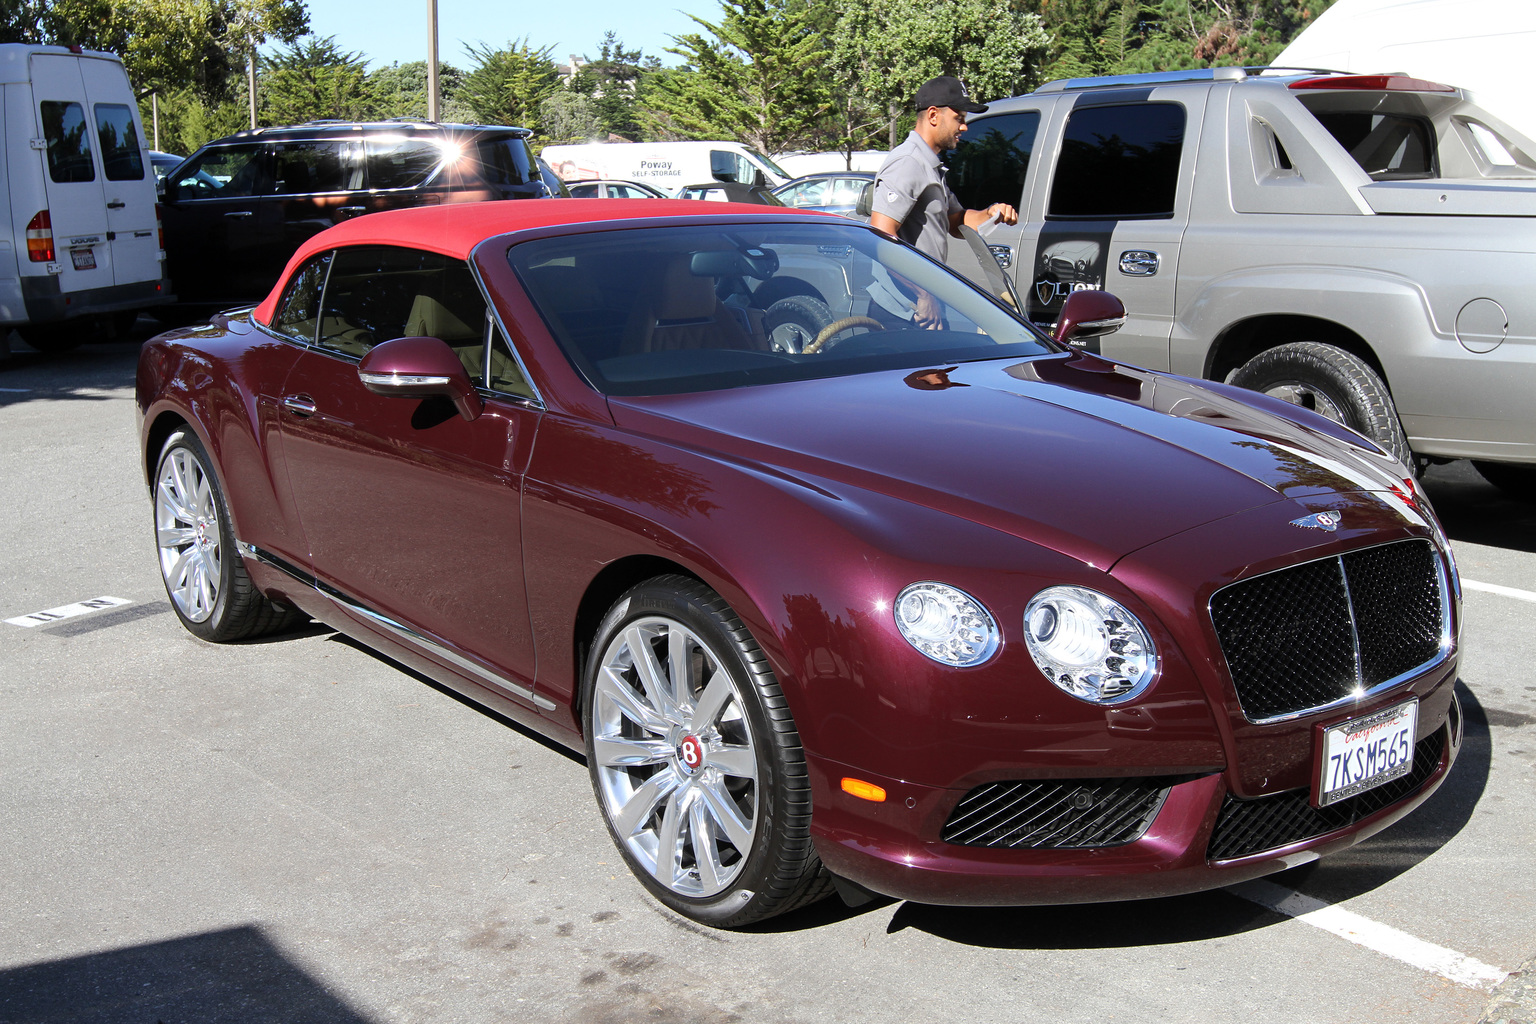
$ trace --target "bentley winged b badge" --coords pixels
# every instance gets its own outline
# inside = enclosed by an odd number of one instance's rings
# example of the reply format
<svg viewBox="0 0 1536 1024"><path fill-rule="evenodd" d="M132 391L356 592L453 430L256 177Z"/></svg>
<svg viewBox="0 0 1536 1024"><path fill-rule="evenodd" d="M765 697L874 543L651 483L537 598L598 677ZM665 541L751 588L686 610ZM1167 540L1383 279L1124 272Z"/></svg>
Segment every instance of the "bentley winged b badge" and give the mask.
<svg viewBox="0 0 1536 1024"><path fill-rule="evenodd" d="M1300 528L1312 528L1324 530L1328 532L1334 532L1342 520L1342 512L1335 510L1328 510L1290 521L1290 525L1296 526Z"/></svg>

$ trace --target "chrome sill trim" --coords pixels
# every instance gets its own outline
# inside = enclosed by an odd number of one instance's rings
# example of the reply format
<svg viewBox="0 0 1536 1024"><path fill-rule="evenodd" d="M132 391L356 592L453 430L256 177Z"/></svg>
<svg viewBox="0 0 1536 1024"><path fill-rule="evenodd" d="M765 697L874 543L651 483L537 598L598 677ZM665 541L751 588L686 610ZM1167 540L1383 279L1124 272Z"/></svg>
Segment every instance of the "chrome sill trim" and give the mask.
<svg viewBox="0 0 1536 1024"><path fill-rule="evenodd" d="M1348 588L1347 574L1342 571L1342 559L1346 555L1414 540L1422 540L1428 543L1435 554L1436 574L1440 595L1442 626L1438 655L1425 662L1357 694L1351 693L1326 704L1265 718L1254 719L1243 710L1243 719L1251 725L1267 725L1287 722L1310 716L1323 714L1368 701L1409 680L1431 671L1449 661L1456 649L1452 620L1452 601L1446 565L1446 554L1432 537L1411 537L1401 540L1366 546L1281 567L1248 579L1254 579L1322 561L1340 561L1341 577ZM1361 669L1358 634L1355 624L1355 609L1350 599L1350 619L1355 648L1355 659L1357 678ZM1214 622L1211 605L1220 591L1249 580L1240 580L1214 591L1205 609L1207 622ZM1231 670L1228 666L1225 673L1230 686ZM1240 696L1237 703L1241 711Z"/></svg>
<svg viewBox="0 0 1536 1024"><path fill-rule="evenodd" d="M253 545L237 541L237 547L241 554L273 567L315 590L330 600L363 617L410 644L420 648L470 674L493 684L531 703L542 710L556 710L557 704L525 686L515 683L477 663L456 653L437 640L377 612L296 568L284 560Z"/></svg>

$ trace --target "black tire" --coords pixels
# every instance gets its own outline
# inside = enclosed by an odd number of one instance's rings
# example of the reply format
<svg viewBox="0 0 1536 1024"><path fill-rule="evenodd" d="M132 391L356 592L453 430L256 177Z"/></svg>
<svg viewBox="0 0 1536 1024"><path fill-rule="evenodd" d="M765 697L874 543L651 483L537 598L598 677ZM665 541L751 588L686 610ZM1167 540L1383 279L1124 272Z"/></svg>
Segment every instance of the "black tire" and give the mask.
<svg viewBox="0 0 1536 1024"><path fill-rule="evenodd" d="M91 319L84 321L68 321L57 323L24 325L16 328L19 335L29 346L41 353L52 354L67 352L77 348L91 339L96 324Z"/></svg>
<svg viewBox="0 0 1536 1024"><path fill-rule="evenodd" d="M1281 398L1319 413L1342 424L1371 439L1408 468L1413 465L1413 457L1386 384L1367 363L1347 351L1328 344L1307 341L1284 344L1262 352L1239 368L1230 380L1232 384Z"/></svg>
<svg viewBox="0 0 1536 1024"><path fill-rule="evenodd" d="M631 588L609 611L597 629L582 679L582 721L593 791L613 840L632 871L658 900L686 918L714 927L737 928L808 904L833 891L810 839L811 798L803 750L786 702L764 655L741 622L720 597L694 579L669 574ZM687 666L686 686L673 686L673 661Z"/></svg>
<svg viewBox="0 0 1536 1024"><path fill-rule="evenodd" d="M1536 464L1491 462L1474 459L1473 465L1484 479L1502 491L1509 497L1525 502L1536 503Z"/></svg>
<svg viewBox="0 0 1536 1024"><path fill-rule="evenodd" d="M189 632L209 642L225 642L249 639L290 628L307 619L299 611L269 601L252 584L236 546L227 505L210 460L199 439L189 430L179 429L166 440L156 465L153 498L157 550L163 580L173 610Z"/></svg>
<svg viewBox="0 0 1536 1024"><path fill-rule="evenodd" d="M764 317L764 327L774 351L798 353L826 327L834 321L833 314L825 303L811 296L796 295L783 298L768 307Z"/></svg>

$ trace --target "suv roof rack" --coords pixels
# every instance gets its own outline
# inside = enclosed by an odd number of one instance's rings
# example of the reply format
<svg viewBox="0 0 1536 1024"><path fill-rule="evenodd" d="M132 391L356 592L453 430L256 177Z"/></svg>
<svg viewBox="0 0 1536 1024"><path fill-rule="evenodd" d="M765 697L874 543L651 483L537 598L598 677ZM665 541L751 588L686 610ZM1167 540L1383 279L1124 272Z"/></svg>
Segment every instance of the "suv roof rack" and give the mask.
<svg viewBox="0 0 1536 1024"><path fill-rule="evenodd" d="M1078 89L1148 86L1189 82L1206 82L1241 81L1253 75L1310 75L1314 76L1345 75L1349 73L1314 67L1289 67L1273 65L1254 65L1250 66L1227 66L1148 73L1106 76L1095 76L1057 80L1041 85L1035 92L1051 92Z"/></svg>

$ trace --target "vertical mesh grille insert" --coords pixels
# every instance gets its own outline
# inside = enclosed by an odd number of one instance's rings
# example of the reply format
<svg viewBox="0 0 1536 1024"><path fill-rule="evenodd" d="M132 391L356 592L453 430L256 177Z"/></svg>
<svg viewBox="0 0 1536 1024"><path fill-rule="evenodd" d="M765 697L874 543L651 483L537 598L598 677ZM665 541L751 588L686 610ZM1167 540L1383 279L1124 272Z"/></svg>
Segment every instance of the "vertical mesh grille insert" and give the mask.
<svg viewBox="0 0 1536 1024"><path fill-rule="evenodd" d="M1211 600L1211 616L1243 711L1249 719L1259 721L1325 706L1435 660L1444 628L1440 573L1429 541L1413 539L1275 571L1223 588Z"/></svg>

